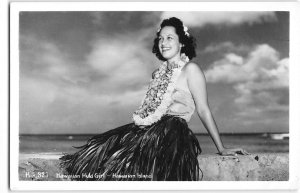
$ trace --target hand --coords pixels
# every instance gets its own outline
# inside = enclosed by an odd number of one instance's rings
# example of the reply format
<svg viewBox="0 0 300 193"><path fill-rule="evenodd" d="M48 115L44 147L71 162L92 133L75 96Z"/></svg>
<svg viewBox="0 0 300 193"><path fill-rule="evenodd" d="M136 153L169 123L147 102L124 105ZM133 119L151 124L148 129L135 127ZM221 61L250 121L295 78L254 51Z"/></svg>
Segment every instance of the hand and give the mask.
<svg viewBox="0 0 300 193"><path fill-rule="evenodd" d="M220 155L225 156L237 156L238 154L245 155L250 155L250 153L249 153L243 149L241 148L224 148L223 150L219 152Z"/></svg>

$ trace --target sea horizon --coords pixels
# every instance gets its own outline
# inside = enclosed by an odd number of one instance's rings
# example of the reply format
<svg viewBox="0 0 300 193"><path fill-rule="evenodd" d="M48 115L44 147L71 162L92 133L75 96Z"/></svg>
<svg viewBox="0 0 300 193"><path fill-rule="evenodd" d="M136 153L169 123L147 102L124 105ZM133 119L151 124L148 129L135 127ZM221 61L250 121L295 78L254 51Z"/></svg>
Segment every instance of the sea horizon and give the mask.
<svg viewBox="0 0 300 193"><path fill-rule="evenodd" d="M89 139L97 134L31 134L20 134L19 137L19 153L38 153L57 152L61 152L72 153L79 150L73 147L78 147L84 145L87 141ZM221 138L225 146L225 147L240 148L246 149L249 153L263 153L267 152L274 153L285 153L289 152L289 133L221 133ZM203 133L195 133L196 137L204 154L217 153L217 150L209 134Z"/></svg>

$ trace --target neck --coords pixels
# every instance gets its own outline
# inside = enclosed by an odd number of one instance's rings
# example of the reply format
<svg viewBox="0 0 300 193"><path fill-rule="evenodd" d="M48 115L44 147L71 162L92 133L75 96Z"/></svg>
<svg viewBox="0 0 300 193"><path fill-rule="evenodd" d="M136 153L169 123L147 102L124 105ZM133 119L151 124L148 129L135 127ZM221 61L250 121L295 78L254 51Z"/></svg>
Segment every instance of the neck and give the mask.
<svg viewBox="0 0 300 193"><path fill-rule="evenodd" d="M177 56L176 56L168 60L167 61L168 64L176 63L181 60L179 55Z"/></svg>

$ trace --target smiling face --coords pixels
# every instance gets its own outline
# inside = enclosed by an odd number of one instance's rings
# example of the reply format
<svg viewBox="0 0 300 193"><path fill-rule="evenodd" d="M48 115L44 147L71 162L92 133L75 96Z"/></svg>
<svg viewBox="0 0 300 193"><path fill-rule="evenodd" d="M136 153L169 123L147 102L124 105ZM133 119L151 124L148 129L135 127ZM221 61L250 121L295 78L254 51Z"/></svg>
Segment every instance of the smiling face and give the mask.
<svg viewBox="0 0 300 193"><path fill-rule="evenodd" d="M159 42L158 47L159 45L159 50L161 54L169 63L171 62L178 61L180 58L181 46L183 45L179 42L179 38L178 35L177 35L174 27L170 26L166 26L161 29L159 38Z"/></svg>

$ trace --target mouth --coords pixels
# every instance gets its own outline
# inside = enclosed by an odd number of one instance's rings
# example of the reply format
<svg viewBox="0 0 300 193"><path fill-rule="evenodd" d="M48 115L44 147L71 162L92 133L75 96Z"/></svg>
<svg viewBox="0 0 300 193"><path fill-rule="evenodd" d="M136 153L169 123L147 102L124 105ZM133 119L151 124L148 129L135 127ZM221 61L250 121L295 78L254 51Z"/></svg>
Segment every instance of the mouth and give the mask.
<svg viewBox="0 0 300 193"><path fill-rule="evenodd" d="M161 48L162 52L165 52L171 49L170 47L163 47Z"/></svg>

